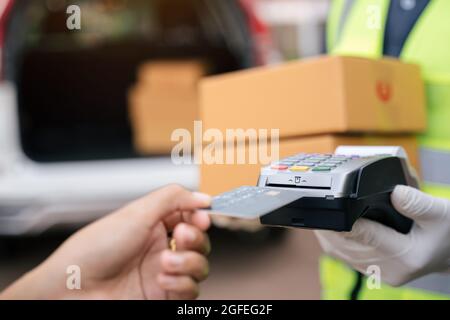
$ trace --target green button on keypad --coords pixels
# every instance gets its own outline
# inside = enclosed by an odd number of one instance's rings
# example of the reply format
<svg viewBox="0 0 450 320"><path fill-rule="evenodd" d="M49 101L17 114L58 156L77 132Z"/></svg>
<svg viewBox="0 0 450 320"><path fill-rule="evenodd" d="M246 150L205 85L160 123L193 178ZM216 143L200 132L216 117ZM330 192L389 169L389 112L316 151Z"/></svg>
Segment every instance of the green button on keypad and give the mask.
<svg viewBox="0 0 450 320"><path fill-rule="evenodd" d="M334 168L330 167L319 166L319 167L312 168L314 169L311 171L320 172L327 172L332 170Z"/></svg>

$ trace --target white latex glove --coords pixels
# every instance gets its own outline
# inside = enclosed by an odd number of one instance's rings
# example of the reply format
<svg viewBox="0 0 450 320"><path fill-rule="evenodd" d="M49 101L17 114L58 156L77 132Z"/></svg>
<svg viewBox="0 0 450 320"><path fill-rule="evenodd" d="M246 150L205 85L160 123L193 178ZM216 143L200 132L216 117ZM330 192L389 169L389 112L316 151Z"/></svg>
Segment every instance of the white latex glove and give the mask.
<svg viewBox="0 0 450 320"><path fill-rule="evenodd" d="M381 224L364 219L359 220L354 226L350 233L339 233L328 231L315 231L322 247L326 253L345 262L363 274L367 274L368 267L374 265L381 267L381 281L394 286L399 286L430 273L448 271L450 264L450 201L430 196L423 193L416 189L404 186L397 186L391 196L392 203L398 212L414 220L414 225L410 233L406 235L401 234Z"/></svg>

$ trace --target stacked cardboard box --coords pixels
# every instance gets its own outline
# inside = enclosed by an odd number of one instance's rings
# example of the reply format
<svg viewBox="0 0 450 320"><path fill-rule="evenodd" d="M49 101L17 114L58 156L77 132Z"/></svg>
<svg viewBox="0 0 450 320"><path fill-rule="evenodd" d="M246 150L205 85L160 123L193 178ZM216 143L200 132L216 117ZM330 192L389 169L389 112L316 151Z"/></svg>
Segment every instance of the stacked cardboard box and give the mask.
<svg viewBox="0 0 450 320"><path fill-rule="evenodd" d="M170 140L173 131L180 128L187 129L192 133L194 122L198 117L199 107L197 86L200 80L206 73L206 68L204 64L198 61L157 61L145 64L140 67L138 74L138 82L130 91L129 98L130 114L134 135L134 144L138 152L142 154L169 154L176 143Z"/></svg>
<svg viewBox="0 0 450 320"><path fill-rule="evenodd" d="M279 66L258 68L204 79L201 84L201 116L205 130L217 129L224 133L228 129L280 129L280 157L302 152L317 152L332 153L338 145L400 145L405 147L414 165L418 168L417 151L415 134L424 130L426 125L424 88L419 68L411 64L405 64L393 59L371 60L359 58L330 56L301 61L290 62ZM260 165L256 164L227 165L223 164L201 165L201 191L216 194L241 185L253 185L257 182Z"/></svg>

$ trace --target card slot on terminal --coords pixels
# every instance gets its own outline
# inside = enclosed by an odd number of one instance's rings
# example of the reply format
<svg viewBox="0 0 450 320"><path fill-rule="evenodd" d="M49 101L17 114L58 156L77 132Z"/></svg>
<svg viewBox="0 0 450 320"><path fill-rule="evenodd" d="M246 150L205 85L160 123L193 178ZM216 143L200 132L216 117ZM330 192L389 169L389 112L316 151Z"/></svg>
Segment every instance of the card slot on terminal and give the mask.
<svg viewBox="0 0 450 320"><path fill-rule="evenodd" d="M331 189L332 185L332 177L323 175L324 176L314 175L297 175L293 176L289 175L274 175L267 177L266 186L271 187L283 187L292 188L315 189L323 189L327 190Z"/></svg>

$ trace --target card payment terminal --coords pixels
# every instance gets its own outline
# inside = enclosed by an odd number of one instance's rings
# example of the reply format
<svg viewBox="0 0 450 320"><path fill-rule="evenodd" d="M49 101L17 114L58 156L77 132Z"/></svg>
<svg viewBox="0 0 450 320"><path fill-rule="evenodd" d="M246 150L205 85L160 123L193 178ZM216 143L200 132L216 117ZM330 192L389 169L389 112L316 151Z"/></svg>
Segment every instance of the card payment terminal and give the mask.
<svg viewBox="0 0 450 320"><path fill-rule="evenodd" d="M341 231L351 231L354 223L362 217L376 221L405 234L409 232L413 222L396 211L390 202L390 195L396 185L407 185L418 188L417 180L411 172L405 151L400 147L365 147L345 146L338 148L334 154L309 154L301 153L284 159L262 169L260 175L257 187L242 187L214 198L211 210L228 216L243 218L252 218L259 217L262 225Z"/></svg>

